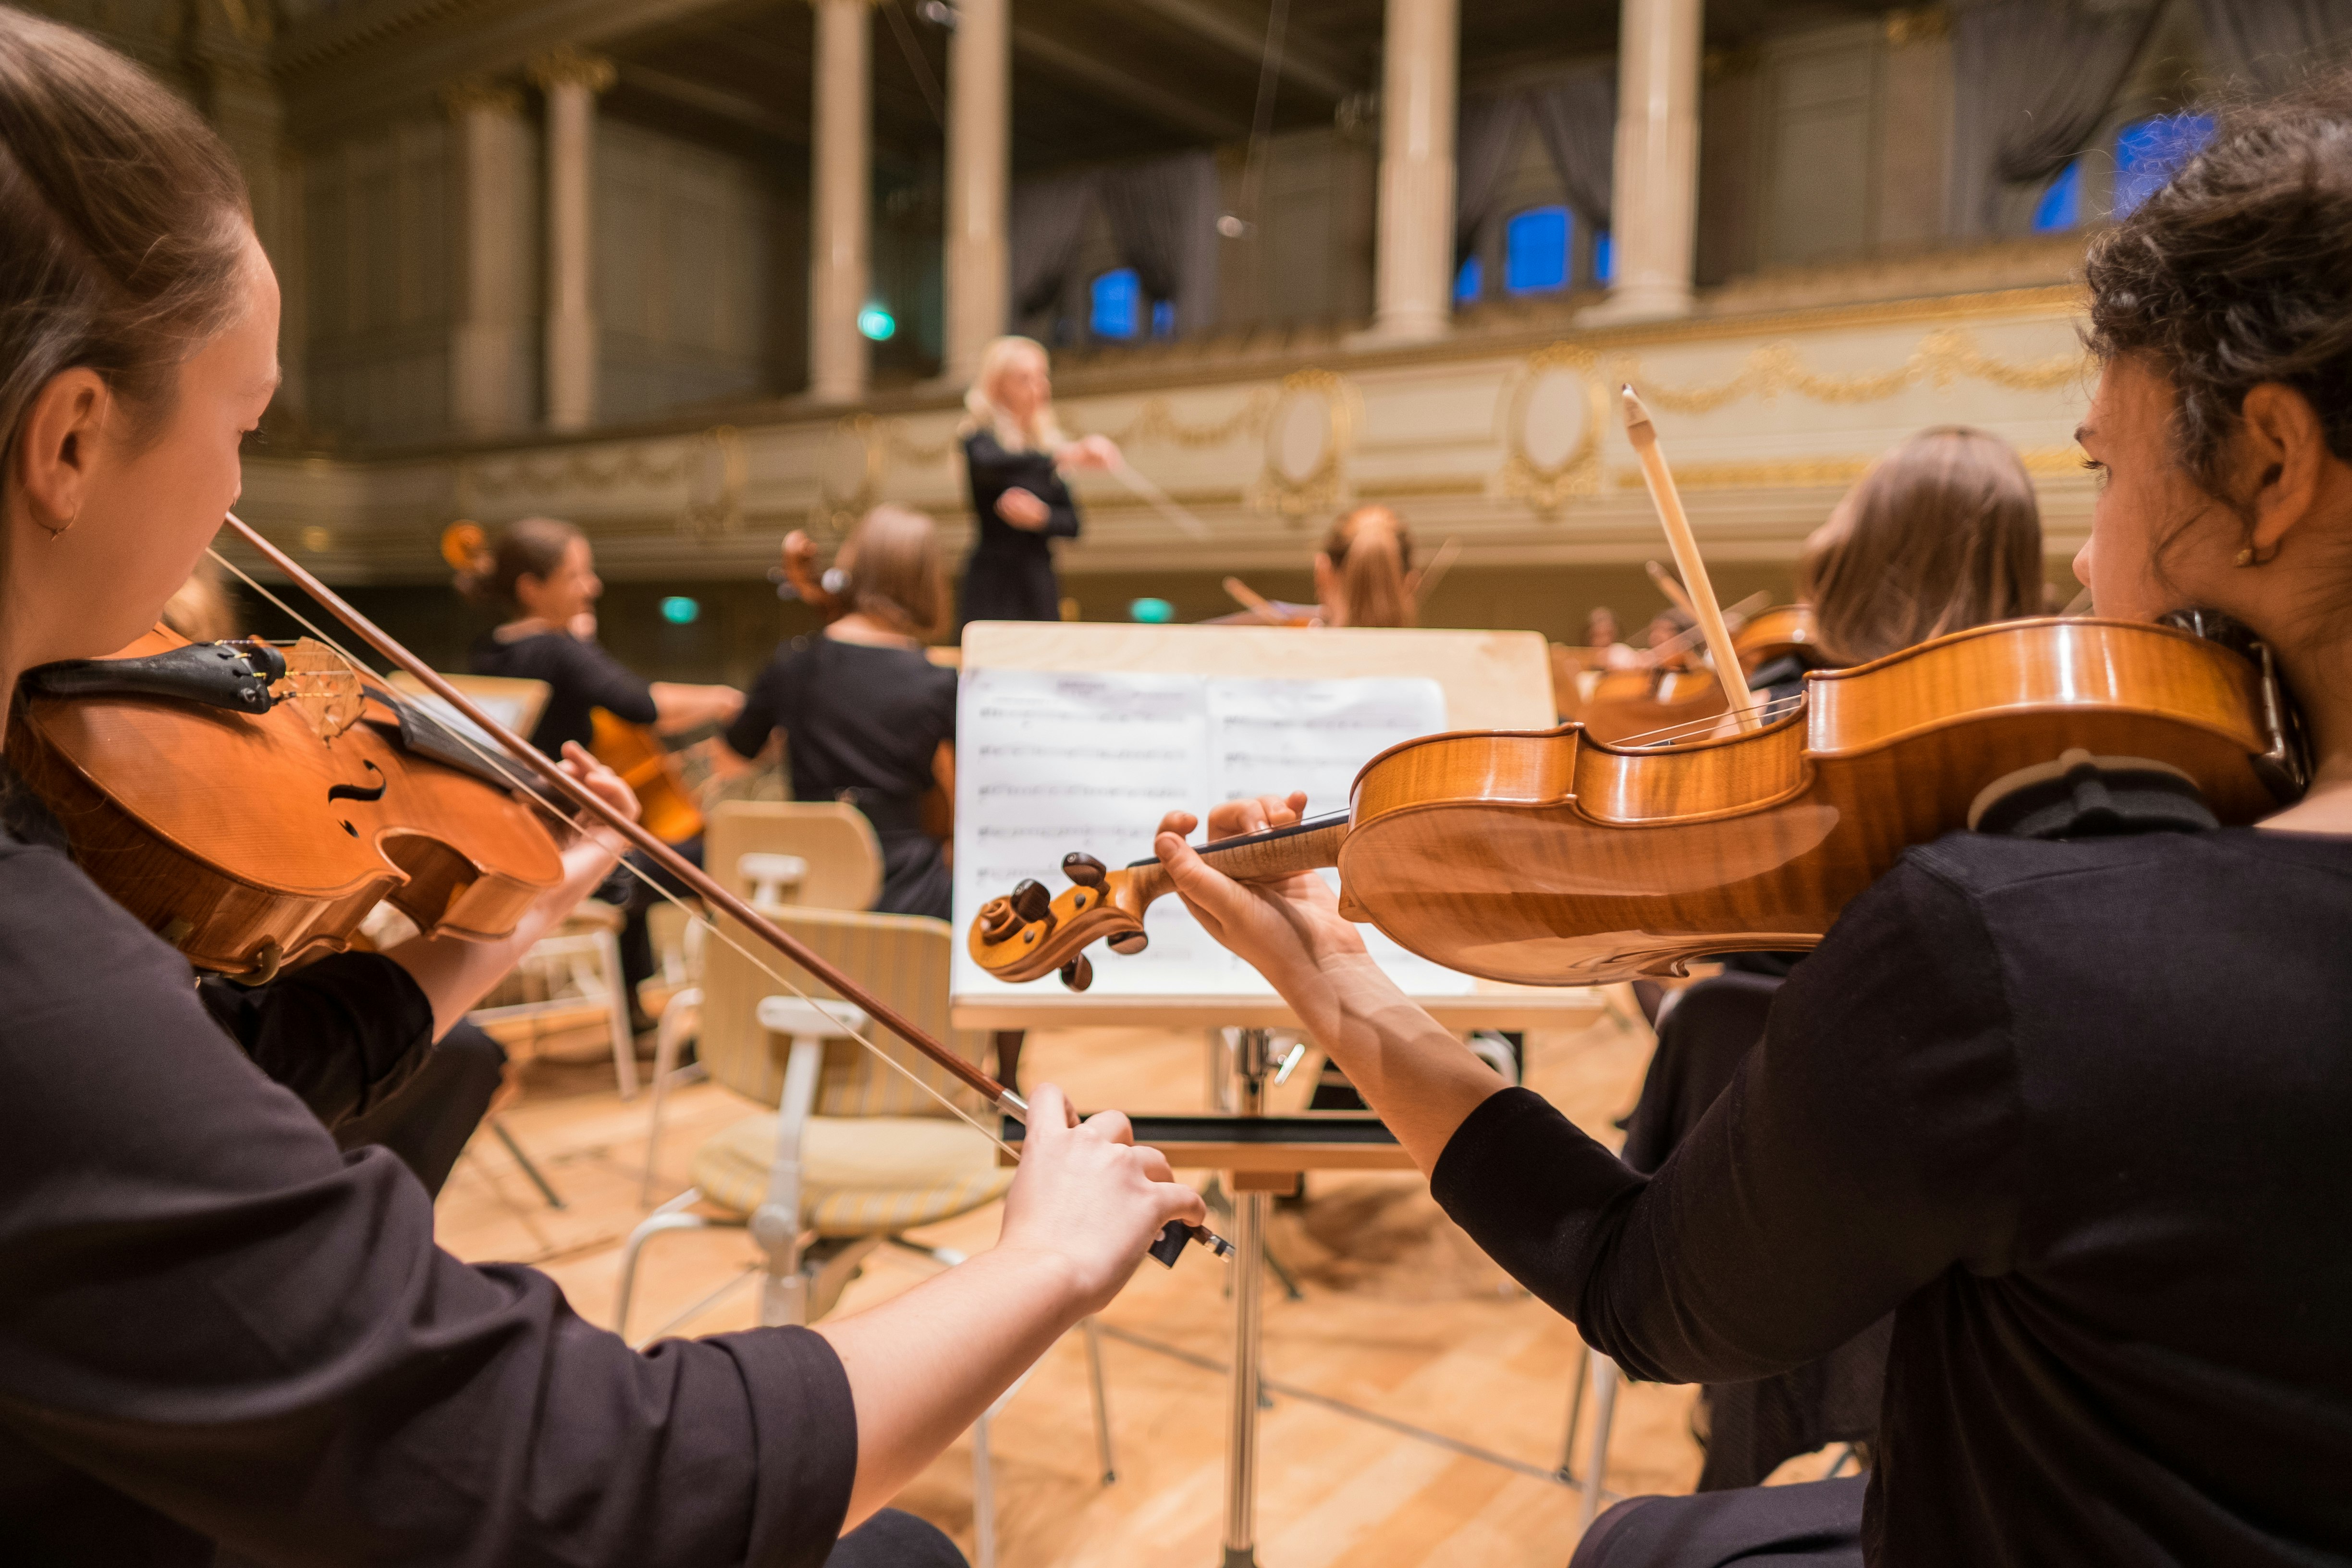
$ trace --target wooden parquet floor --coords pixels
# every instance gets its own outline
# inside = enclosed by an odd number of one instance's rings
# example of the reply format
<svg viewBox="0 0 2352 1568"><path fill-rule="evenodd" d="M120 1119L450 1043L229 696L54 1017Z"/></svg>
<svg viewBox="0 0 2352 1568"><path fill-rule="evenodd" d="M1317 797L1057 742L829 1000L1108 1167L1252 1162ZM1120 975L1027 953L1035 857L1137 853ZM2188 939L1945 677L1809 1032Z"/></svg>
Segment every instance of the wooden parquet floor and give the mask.
<svg viewBox="0 0 2352 1568"><path fill-rule="evenodd" d="M1276 1393L1261 1418L1257 1559L1268 1568L1560 1567L1573 1546L1580 1494L1554 1479L1580 1345L1570 1325L1512 1285L1436 1208L1417 1175L1311 1175L1304 1207L1276 1213L1272 1239L1300 1279L1302 1300L1268 1289L1264 1363L1269 1381L1429 1430L1538 1473L1508 1468L1302 1397ZM993 1426L1000 1563L1006 1568L1212 1568L1221 1558L1230 1309L1223 1268L1195 1249L1172 1271L1147 1263L1102 1319L1118 1482L1103 1486L1097 1469L1083 1343L1075 1334L1049 1352ZM592 1044L576 1063L535 1060L506 1123L567 1201L550 1210L488 1130L475 1140L440 1199L442 1243L467 1259L530 1261L555 1278L585 1317L611 1323L621 1242L638 1219L647 1100L622 1103ZM1076 1029L1031 1037L1023 1079L1064 1083L1081 1105L1184 1111L1203 1106L1203 1046L1197 1033ZM1529 1037L1529 1082L1584 1126L1606 1134L1637 1093L1651 1042L1646 1031L1609 1017L1584 1030ZM1687 1427L1695 1389L1634 1384L1621 1396L1606 1483L1613 1493L1687 1490L1700 1461ZM629 1331L642 1337L740 1276L754 1254L741 1231L662 1237L648 1247ZM675 1093L657 1163L656 1198L679 1191L696 1142L757 1108L712 1085ZM974 1548L970 1438L936 1462L898 1500ZM843 1313L909 1287L934 1268L928 1260L884 1248L842 1299ZM999 1220L994 1205L919 1233L919 1240L973 1251L992 1244ZM743 1287L680 1323L677 1332L711 1332L751 1326L753 1296Z"/></svg>

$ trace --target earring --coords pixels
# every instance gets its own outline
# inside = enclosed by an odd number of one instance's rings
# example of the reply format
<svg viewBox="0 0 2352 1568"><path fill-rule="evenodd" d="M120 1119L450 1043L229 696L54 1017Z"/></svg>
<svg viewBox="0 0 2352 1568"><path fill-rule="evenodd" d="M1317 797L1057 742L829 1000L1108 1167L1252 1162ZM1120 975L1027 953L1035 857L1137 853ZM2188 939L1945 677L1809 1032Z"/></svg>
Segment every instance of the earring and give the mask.
<svg viewBox="0 0 2352 1568"><path fill-rule="evenodd" d="M78 512L68 519L62 526L47 530L49 538L53 541L72 528L78 520Z"/></svg>
<svg viewBox="0 0 2352 1568"><path fill-rule="evenodd" d="M2270 553L2259 555L2251 545L2241 550L2234 558L2233 564L2242 568L2266 565L2276 554L2275 547Z"/></svg>

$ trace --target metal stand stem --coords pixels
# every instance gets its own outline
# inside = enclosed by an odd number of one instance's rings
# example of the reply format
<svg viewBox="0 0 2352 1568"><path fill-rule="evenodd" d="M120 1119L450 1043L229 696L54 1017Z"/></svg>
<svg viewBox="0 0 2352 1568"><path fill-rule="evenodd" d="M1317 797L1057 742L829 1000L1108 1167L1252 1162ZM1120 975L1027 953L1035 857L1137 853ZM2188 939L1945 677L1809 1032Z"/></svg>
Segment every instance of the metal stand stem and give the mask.
<svg viewBox="0 0 2352 1568"><path fill-rule="evenodd" d="M1236 1219L1232 1278L1234 1336L1223 1568L1256 1568L1254 1543L1257 1420L1260 1389L1261 1313L1265 1257L1263 1243L1272 1194L1262 1191L1235 1191L1234 1200ZM1265 1029L1241 1030L1235 1064L1239 1089L1237 1110L1243 1116L1264 1116L1269 1037Z"/></svg>

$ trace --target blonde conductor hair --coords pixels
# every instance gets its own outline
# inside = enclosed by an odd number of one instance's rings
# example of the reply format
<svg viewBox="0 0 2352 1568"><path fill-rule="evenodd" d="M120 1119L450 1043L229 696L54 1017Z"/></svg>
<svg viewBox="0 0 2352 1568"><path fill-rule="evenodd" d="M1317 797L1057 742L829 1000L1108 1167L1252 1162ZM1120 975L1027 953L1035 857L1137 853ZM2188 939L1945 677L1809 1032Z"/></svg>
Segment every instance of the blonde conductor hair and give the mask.
<svg viewBox="0 0 2352 1568"><path fill-rule="evenodd" d="M965 437L982 429L989 430L1006 451L1055 450L1067 442L1050 400L1037 410L1030 426L1024 428L1013 416L995 402L992 392L1007 366L1019 355L1032 353L1049 364L1051 359L1044 344L1025 336L1009 335L993 340L983 352L971 384L965 395L966 417L959 430Z"/></svg>

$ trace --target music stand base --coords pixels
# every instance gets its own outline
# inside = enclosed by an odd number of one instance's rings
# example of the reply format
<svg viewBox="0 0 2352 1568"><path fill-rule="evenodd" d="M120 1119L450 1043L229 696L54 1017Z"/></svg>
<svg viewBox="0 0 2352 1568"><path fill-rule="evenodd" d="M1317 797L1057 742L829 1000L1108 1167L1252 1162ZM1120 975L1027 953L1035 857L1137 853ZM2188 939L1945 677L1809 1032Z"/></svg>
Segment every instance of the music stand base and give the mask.
<svg viewBox="0 0 2352 1568"><path fill-rule="evenodd" d="M1228 1546L1224 1548L1221 1568L1257 1568L1254 1546L1238 1548Z"/></svg>

